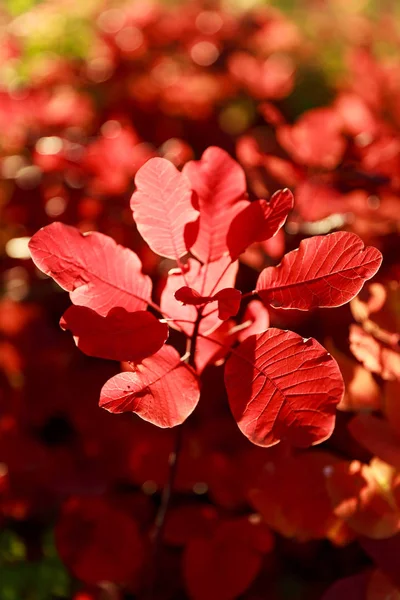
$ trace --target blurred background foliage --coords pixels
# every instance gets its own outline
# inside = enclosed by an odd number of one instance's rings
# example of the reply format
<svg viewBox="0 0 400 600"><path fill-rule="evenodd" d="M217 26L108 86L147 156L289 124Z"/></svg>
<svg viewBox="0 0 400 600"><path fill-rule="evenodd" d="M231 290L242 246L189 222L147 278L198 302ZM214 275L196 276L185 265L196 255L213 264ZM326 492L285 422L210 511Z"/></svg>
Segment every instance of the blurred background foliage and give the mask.
<svg viewBox="0 0 400 600"><path fill-rule="evenodd" d="M65 352L59 340L58 321L66 300L49 281L39 283L37 274L28 273L26 241L42 225L58 217L85 230L100 229L126 245L137 243L133 238L131 213L126 208L135 170L154 153L168 157L180 167L187 160L199 154L211 140L233 152L238 137L261 125L263 134L272 145L272 129L261 121L259 106L264 97L246 89L247 81L221 83L218 76L229 71L223 61L194 60L191 44L184 40L162 46L151 40L143 55L113 39L114 71L102 71L110 34L117 36L113 23L121 10L152 6L151 1L135 0L1 0L0 5L0 80L3 103L0 107L0 151L2 178L0 182L0 208L4 208L4 224L0 223L0 253L5 260L4 297L14 303L27 298L45 306L53 328L50 333L39 323L41 336L55 343L37 351L31 340L21 351L21 364L31 359L31 385L20 405L31 411L32 388L51 404L54 398L47 398L44 381L49 361L61 374L73 351L66 341ZM351 50L367 47L379 59L398 61L400 38L400 0L244 0L232 0L218 3L219 7L245 24L251 9L275 8L288 17L284 24L287 47L269 48L259 38L255 53L261 62L273 55L289 57L295 73L293 90L289 85L285 93L269 96L290 123L308 109L328 105L349 76L347 60ZM51 510L39 527L34 519L25 519L21 535L17 496L16 504L3 510L13 526L0 530L0 600L48 600L77 598L74 581L57 556L52 531L56 519ZM43 415L28 414L25 420L50 457L38 486L40 502L43 482L57 476L58 466L49 461L56 445L65 443L66 465L75 437L91 435L100 449L110 447L108 422L93 433L85 421L80 430L74 421L75 407L70 408L73 386L61 397L72 412L64 422L44 404ZM170 96L159 79L182 63L183 79L192 74L180 106L181 87ZM279 598L312 598L293 574L285 573L279 584L286 587ZM4 366L16 396L22 386L18 362L11 353ZM244 25L243 40L231 40L227 34L226 53L248 49L252 39ZM164 273L152 255L141 255L145 268L157 280ZM34 476L17 461L16 474L28 489ZM91 479L79 471L81 455L73 472L71 488ZM100 451L99 469L108 486L116 483L103 468L105 461ZM21 322L36 319L21 304L14 310L21 311ZM93 458L84 447L85 468L91 473ZM24 95L31 85L32 107L27 109ZM49 441L44 434L49 423L56 438ZM87 401L97 410L97 391ZM214 7L214 2L192 3L196 7ZM132 73L138 64L138 78L130 80ZM163 5L174 7L179 3L165 0ZM36 110L39 116L37 122L28 114ZM142 483L137 476L133 483L139 490ZM56 361L51 354L54 347L60 355ZM13 120L8 117L9 105L14 109ZM165 64L163 52L173 59ZM82 372L87 373L88 363L83 364ZM79 369L75 377L81 386ZM68 385L71 374L65 369ZM146 101L151 107L146 115Z"/></svg>
<svg viewBox="0 0 400 600"><path fill-rule="evenodd" d="M29 79L37 66L49 54L78 59L86 59L94 34L96 19L103 8L119 8L129 5L135 4L135 0L115 0L108 2L101 0L86 0L82 2L75 0L3 0L0 10L0 37L13 33L22 44L23 53L12 66L8 65L0 71L4 79L15 85L15 79ZM311 44L317 44L319 49L319 66L331 80L343 69L343 43L346 37L353 34L355 39L364 33L363 19L367 18L384 27L390 19L392 26L399 27L400 3L395 0L273 0L269 2L265 0L226 0L218 4L222 9L236 13L248 11L253 8L267 6L277 8L294 21ZM380 54L387 55L395 51L389 36L383 36L375 42L375 48ZM181 4L187 4L187 0L163 0L164 6L175 6Z"/></svg>

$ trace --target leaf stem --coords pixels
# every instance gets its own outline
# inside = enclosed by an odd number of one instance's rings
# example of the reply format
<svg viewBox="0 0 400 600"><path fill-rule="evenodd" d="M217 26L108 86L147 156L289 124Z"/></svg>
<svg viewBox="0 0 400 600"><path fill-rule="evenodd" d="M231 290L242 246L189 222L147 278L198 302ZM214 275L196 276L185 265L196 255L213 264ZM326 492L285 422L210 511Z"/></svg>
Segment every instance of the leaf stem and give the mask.
<svg viewBox="0 0 400 600"><path fill-rule="evenodd" d="M155 518L152 540L153 546L152 565L147 600L153 600L155 594L159 571L162 544L167 514L171 501L172 495L177 473L178 463L182 448L183 438L183 424L176 427L176 435L174 448L168 458L169 471L168 475L168 479L162 493L160 505ZM197 340L200 334L199 333L200 324L203 317L201 308L199 309L193 331L190 341L189 350L186 361L189 366L195 369L195 355Z"/></svg>

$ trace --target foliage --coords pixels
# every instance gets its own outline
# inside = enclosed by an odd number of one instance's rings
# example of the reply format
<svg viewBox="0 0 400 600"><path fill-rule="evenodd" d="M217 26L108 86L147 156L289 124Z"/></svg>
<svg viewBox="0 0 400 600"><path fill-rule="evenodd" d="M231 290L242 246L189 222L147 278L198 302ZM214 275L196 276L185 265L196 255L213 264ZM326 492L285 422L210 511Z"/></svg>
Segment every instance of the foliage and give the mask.
<svg viewBox="0 0 400 600"><path fill-rule="evenodd" d="M267 5L244 6L206 3L54 2L8 4L2 11L0 115L0 249L3 259L0 310L0 589L3 598L95 600L145 598L330 600L339 596L372 600L399 596L400 483L399 359L399 210L400 202L399 39L397 6L339 1L287 3L287 14Z"/></svg>

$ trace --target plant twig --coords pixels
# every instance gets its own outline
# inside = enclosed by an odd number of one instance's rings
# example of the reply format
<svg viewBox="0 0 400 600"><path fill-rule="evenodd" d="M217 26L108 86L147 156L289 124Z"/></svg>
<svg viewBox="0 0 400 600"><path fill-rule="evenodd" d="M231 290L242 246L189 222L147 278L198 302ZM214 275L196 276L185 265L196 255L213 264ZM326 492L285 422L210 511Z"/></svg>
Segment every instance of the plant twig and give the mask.
<svg viewBox="0 0 400 600"><path fill-rule="evenodd" d="M170 504L177 473L178 463L182 447L183 437L183 424L176 427L176 435L174 449L170 454L168 460L169 470L168 479L162 493L160 505L155 518L152 540L153 549L152 558L152 565L147 600L153 600L155 594L159 571L161 550L167 514ZM194 325L193 333L190 339L190 344L187 359L187 364L195 369L195 355L197 340L199 336L199 329L202 318L202 310L199 309L196 321Z"/></svg>

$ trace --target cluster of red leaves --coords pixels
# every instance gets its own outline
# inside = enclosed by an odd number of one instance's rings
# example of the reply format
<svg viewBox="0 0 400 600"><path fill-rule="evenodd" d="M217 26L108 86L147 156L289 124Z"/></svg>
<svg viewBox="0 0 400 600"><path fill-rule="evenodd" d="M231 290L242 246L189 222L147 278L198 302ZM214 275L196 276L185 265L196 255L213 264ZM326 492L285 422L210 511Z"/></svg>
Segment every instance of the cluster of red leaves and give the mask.
<svg viewBox="0 0 400 600"><path fill-rule="evenodd" d="M271 446L284 439L293 445L302 447L321 442L331 434L334 423L334 408L343 396L342 379L336 363L315 340L302 338L292 332L269 328L245 337L239 346L232 348L225 342L230 332L225 330L218 341L210 335L239 313L242 293L234 287L239 255L252 243L266 241L279 231L293 205L293 198L288 189L276 193L269 204L265 199L252 202L246 199L245 178L242 168L219 148L209 147L200 160L187 163L181 174L166 158L152 158L137 172L131 206L137 228L154 253L176 260L178 267L170 271L159 307L152 302L150 278L142 273L140 260L134 252L115 244L111 238L98 233L83 235L77 230L56 222L34 235L29 245L35 265L67 291L74 305L68 309L61 321L61 326L71 331L79 348L90 356L129 362L130 369L112 378L101 390L100 405L112 412L132 411L151 423L163 427L179 426L195 409L201 393L194 368L198 361L206 367L208 361L197 342L198 336L231 354L224 374L231 409L240 428L250 440L262 446ZM268 267L260 274L253 294L258 293L265 304L290 309L310 310L317 307L336 307L348 302L377 271L381 262L381 253L373 247L366 248L356 234L340 232L302 241L298 250L287 253L278 267ZM188 365L171 345L164 345L168 337L168 323L187 336L189 343ZM144 309L148 304L162 315L161 321ZM181 259L189 252L194 256L183 264Z"/></svg>
<svg viewBox="0 0 400 600"><path fill-rule="evenodd" d="M98 229L111 234L124 244L131 244L130 222L124 210L127 198L132 191L132 177L149 157L162 155L180 167L197 152L214 143L233 151L235 135L247 128L255 113L253 105L260 100L275 100L286 97L294 88L295 56L301 37L296 26L275 10L254 10L245 15L195 2L172 8L159 3L128 3L115 8L112 1L92 9L93 28L89 51L85 59L75 61L47 54L33 71L28 85L20 89L16 84L0 88L1 203L1 216L9 230L8 235L31 235L41 226L58 218L87 230ZM23 39L11 29L0 44L5 62L14 65L24 53ZM51 6L39 5L32 15L34 21L45 22L53 12ZM33 201L25 203L27 190ZM107 209L110 199L114 209Z"/></svg>
<svg viewBox="0 0 400 600"><path fill-rule="evenodd" d="M254 184L258 190L267 181L270 189L283 184L294 190L296 202L291 229L307 234L329 231L339 226L345 226L369 241L397 232L400 203L400 181L398 176L400 155L400 138L398 105L400 94L398 65L387 60L379 62L367 48L355 48L348 54L348 82L345 88L339 91L330 105L311 109L303 113L295 122L290 122L272 103L261 103L258 108L269 130L268 138L247 134L239 140L237 149L239 158L250 172L255 173Z"/></svg>
<svg viewBox="0 0 400 600"><path fill-rule="evenodd" d="M354 233L342 232L302 240L299 249L286 254L278 267L266 267L260 274L254 290L244 296L234 287L240 255L250 244L267 240L279 231L293 206L293 198L288 189L278 192L269 200L247 200L244 172L221 148L209 147L200 160L187 163L181 173L166 159L152 158L137 172L131 206L138 231L155 253L176 261L177 267L169 272L159 305L152 299L150 278L142 273L140 260L134 252L117 245L111 238L99 233L82 234L74 228L55 222L34 235L29 245L34 263L69 293L73 304L61 318L61 326L71 331L78 347L90 356L126 362L126 370L110 379L100 391L100 405L111 412L134 412L146 421L163 428L181 425L195 409L200 397L202 371L209 364L227 357L224 377L231 411L240 429L255 445L269 447L283 440L287 447L305 447L325 441L333 432L336 405L342 400L344 385L337 363L315 339L306 339L293 332L265 326L269 320L267 308L251 299L245 312L241 302L258 294L265 304L285 309L311 310L317 307L338 307L348 302L377 271L381 262L381 253L373 247L366 247ZM240 572L240 578L229 592L219 568L213 578L213 588L199 584L215 563L213 552L221 552L221 543L231 543L220 537L225 526L215 531L216 541L199 540L196 546L189 545L184 560L188 588L193 598L221 597L220 586L225 589L226 599L236 596L248 586L259 570L260 560ZM249 500L269 524L281 531L281 519L271 521L272 511L264 511L264 503L274 501L262 493L263 485L271 487L269 482L258 481L256 488L248 490ZM168 340L168 326L178 330L187 340L188 352L182 357ZM330 505L326 517L335 540L338 534L332 520L335 513ZM354 466L339 462L339 477L346 477ZM293 484L293 472L301 472L299 466L284 469ZM207 550L208 559L198 566L196 559ZM332 501L338 503L338 484L333 486ZM326 470L335 467L329 464L319 471L322 479ZM240 540L237 552L247 552ZM319 454L316 458L329 463L329 459ZM249 310L254 319L244 321ZM182 262L190 250L192 257ZM338 509L338 519L346 522ZM197 564L194 572L190 558Z"/></svg>
<svg viewBox="0 0 400 600"><path fill-rule="evenodd" d="M37 69L24 90L11 86L0 91L1 153L0 203L2 248L8 240L36 233L29 243L36 265L68 292L73 306L67 307L64 294L28 263L6 256L4 278L5 297L0 304L0 524L20 532L33 559L41 554L38 532L55 523L56 548L72 576L84 586L74 599L147 597L153 579L153 597L211 599L301 597L320 600L330 582L342 577L323 597L377 600L398 596L400 531L398 386L400 381L398 297L399 147L398 66L357 47L350 52L346 79L330 104L293 117L289 106L296 96L297 66L310 51L295 25L273 9L256 9L243 14L195 3L168 9L151 3L105 6L94 16L94 31L87 59L79 61L47 57L45 68ZM153 545L161 493L169 482L169 461L179 429L182 436L172 501L164 523L159 560L155 560ZM0 46L5 62L18 60L20 39L12 34ZM380 252L362 242L381 248L386 262L381 278L359 293L364 282L375 274L381 261ZM57 327L62 311L61 327L70 331L82 355ZM235 145L242 168L215 144L232 154ZM307 448L328 439L322 449ZM310 580L297 592L300 578Z"/></svg>

